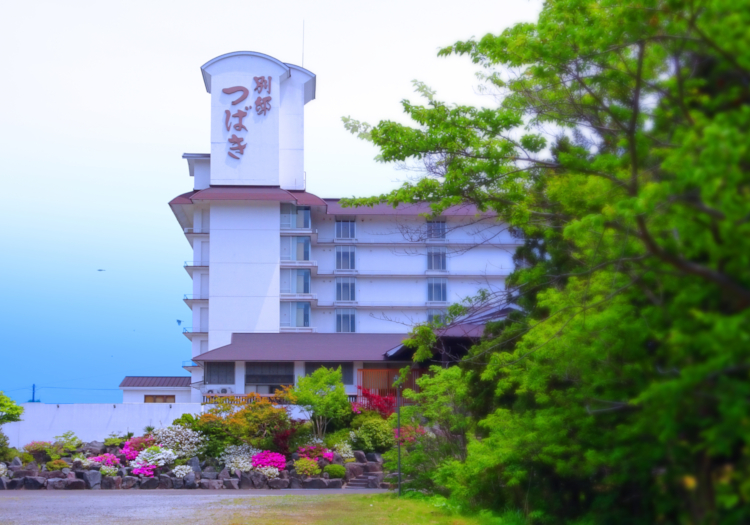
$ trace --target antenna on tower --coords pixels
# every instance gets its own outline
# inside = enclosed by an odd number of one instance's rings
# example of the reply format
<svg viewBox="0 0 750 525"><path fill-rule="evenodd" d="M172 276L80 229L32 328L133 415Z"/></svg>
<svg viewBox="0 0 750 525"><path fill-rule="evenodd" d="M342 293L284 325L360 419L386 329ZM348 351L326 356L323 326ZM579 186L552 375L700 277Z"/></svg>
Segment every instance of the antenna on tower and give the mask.
<svg viewBox="0 0 750 525"><path fill-rule="evenodd" d="M302 45L302 62L301 66L304 67L304 43L305 29L305 25L304 20L303 18Z"/></svg>

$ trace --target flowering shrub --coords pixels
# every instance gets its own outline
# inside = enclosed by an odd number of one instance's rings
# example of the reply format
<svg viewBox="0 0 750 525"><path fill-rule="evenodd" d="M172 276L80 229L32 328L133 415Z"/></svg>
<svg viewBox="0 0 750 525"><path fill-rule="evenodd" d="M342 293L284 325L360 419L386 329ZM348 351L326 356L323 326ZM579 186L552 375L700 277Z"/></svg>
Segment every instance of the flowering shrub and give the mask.
<svg viewBox="0 0 750 525"><path fill-rule="evenodd" d="M395 441L403 445L415 443L419 437L427 436L426 430L420 426L405 425L401 427L400 434L398 429L393 429Z"/></svg>
<svg viewBox="0 0 750 525"><path fill-rule="evenodd" d="M196 456L204 451L208 443L207 437L202 433L185 426L176 425L158 429L153 431L152 435L156 442L164 447L174 451L178 457L185 458Z"/></svg>
<svg viewBox="0 0 750 525"><path fill-rule="evenodd" d="M116 467L112 466L103 465L100 470L100 474L103 476L108 476L112 477L117 475L118 470Z"/></svg>
<svg viewBox="0 0 750 525"><path fill-rule="evenodd" d="M368 389L363 389L360 385L358 387L365 402L358 406L360 409L365 408L379 413L383 419L386 419L395 412L396 401L394 396L382 396L373 392Z"/></svg>
<svg viewBox="0 0 750 525"><path fill-rule="evenodd" d="M173 470L174 476L181 479L183 478L187 475L193 472L193 471L192 467L186 465L182 465L174 468Z"/></svg>
<svg viewBox="0 0 750 525"><path fill-rule="evenodd" d="M382 419L371 418L364 421L360 427L355 433L355 438L354 442L357 447L366 452L384 452L395 445L395 441L392 430L388 422Z"/></svg>
<svg viewBox="0 0 750 525"><path fill-rule="evenodd" d="M4 477L6 476L8 471L7 466L5 463L0 463L0 477Z"/></svg>
<svg viewBox="0 0 750 525"><path fill-rule="evenodd" d="M264 467L273 467L279 470L283 470L287 464L284 455L277 453L268 451L264 451L260 453L252 456L252 464L254 469L257 470Z"/></svg>
<svg viewBox="0 0 750 525"><path fill-rule="evenodd" d="M91 466L91 462L85 457L81 454L80 454L73 456L72 460L74 461L72 462L80 462L83 468L87 468Z"/></svg>
<svg viewBox="0 0 750 525"><path fill-rule="evenodd" d="M279 469L274 467L260 467L254 469L254 470L263 474L269 479L274 479L278 477L279 473Z"/></svg>
<svg viewBox="0 0 750 525"><path fill-rule="evenodd" d="M68 463L61 459L53 460L46 463L47 471L58 471L64 468L69 468L70 466Z"/></svg>
<svg viewBox="0 0 750 525"><path fill-rule="evenodd" d="M316 461L306 458L301 458L294 462L294 467L298 474L308 476L314 476L319 474L321 470Z"/></svg>
<svg viewBox="0 0 750 525"><path fill-rule="evenodd" d="M351 408L353 413L357 414L361 414L365 409L361 404L355 401L356 402L351 402Z"/></svg>
<svg viewBox="0 0 750 525"><path fill-rule="evenodd" d="M124 443L122 451L128 461L131 461L137 458L138 454L145 449L155 444L154 438L151 436L145 436L141 437L134 437Z"/></svg>
<svg viewBox="0 0 750 525"><path fill-rule="evenodd" d="M328 473L331 479L340 479L345 477L346 473L346 468L340 465L332 464L324 467L324 472Z"/></svg>
<svg viewBox="0 0 750 525"><path fill-rule="evenodd" d="M99 463L104 466L108 466L111 467L120 465L120 461L114 454L106 453L99 456L92 457L88 458L89 461Z"/></svg>
<svg viewBox="0 0 750 525"><path fill-rule="evenodd" d="M334 446L334 451L340 455L344 460L354 458L354 456L351 444L347 442L340 442Z"/></svg>
<svg viewBox="0 0 750 525"><path fill-rule="evenodd" d="M234 445L227 446L218 459L232 472L239 470L243 472L248 472L253 469L252 457L260 453L261 451L246 444L236 446Z"/></svg>
<svg viewBox="0 0 750 525"><path fill-rule="evenodd" d="M323 458L329 461L333 461L333 453L324 447L319 445L311 446L300 447L297 452L300 457L314 460L319 458Z"/></svg>
<svg viewBox="0 0 750 525"><path fill-rule="evenodd" d="M153 477L154 471L157 467L172 463L178 458L172 450L155 445L148 448L140 452L135 460L131 464L134 468L132 472L137 475L143 475L149 477Z"/></svg>

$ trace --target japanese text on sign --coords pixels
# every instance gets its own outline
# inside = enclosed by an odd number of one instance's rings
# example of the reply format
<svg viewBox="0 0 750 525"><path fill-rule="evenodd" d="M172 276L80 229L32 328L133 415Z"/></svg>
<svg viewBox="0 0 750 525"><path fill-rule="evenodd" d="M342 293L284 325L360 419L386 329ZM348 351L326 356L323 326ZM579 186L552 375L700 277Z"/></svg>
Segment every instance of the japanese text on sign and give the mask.
<svg viewBox="0 0 750 525"><path fill-rule="evenodd" d="M272 76L261 76L259 77L253 77L256 85L254 89L259 95L255 101L255 110L257 114L265 116L271 109L271 96ZM245 111L239 108L235 111L229 109L225 109L224 122L225 127L228 132L233 130L236 132L249 131L243 121L252 108L252 104L243 107ZM231 145L227 154L234 159L239 159L238 155L244 155L244 150L248 144L243 144L244 138L233 132L227 143ZM235 100L231 102L232 107L246 100L249 95L249 91L246 87L240 86L225 88L221 91L226 94L242 93ZM265 90L268 96L262 97L263 92Z"/></svg>

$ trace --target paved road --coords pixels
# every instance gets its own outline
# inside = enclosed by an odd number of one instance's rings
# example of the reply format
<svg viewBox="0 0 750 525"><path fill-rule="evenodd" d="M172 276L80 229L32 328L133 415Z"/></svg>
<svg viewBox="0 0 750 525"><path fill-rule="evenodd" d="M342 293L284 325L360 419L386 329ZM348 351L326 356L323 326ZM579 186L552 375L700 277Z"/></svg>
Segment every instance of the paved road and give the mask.
<svg viewBox="0 0 750 525"><path fill-rule="evenodd" d="M244 499L240 505L232 505L231 509L252 509L255 499L288 495L321 496L337 494L371 494L388 491L368 489L347 489L343 490L288 490L280 491L172 490L145 491L135 490L105 491L101 490L73 491L0 491L0 525L42 524L47 525L127 524L154 523L161 525L175 523L225 523L224 516L230 508L222 501Z"/></svg>

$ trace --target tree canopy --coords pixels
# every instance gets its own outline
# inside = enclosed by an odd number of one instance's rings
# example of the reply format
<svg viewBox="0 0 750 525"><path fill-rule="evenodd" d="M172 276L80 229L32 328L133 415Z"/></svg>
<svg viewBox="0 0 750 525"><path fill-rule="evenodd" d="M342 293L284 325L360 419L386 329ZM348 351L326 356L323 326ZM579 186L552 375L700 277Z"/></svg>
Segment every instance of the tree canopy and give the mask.
<svg viewBox="0 0 750 525"><path fill-rule="evenodd" d="M537 22L517 25L497 35L456 43L439 53L464 55L481 67L485 88L497 96L495 107L459 106L440 101L432 90L416 82L423 103L402 102L410 126L386 120L372 126L344 118L347 128L380 148L379 161L420 164L424 176L386 195L345 201L350 206L428 202L437 216L448 207L469 202L526 235L516 255L517 269L506 281L507 293L481 296L473 306L514 304L521 308L506 320L489 325L482 340L461 363L473 423L466 431L466 458L453 454L432 471L431 483L464 502L500 510L509 506L523 509L530 523L744 523L750 514L750 216L750 2L725 0L683 1L554 0L546 2ZM429 330L419 326L416 336L429 346ZM429 396L421 396L426 414L431 412Z"/></svg>
<svg viewBox="0 0 750 525"><path fill-rule="evenodd" d="M21 416L24 410L23 408L18 405L9 397L4 394L0 390L0 425L11 422L21 421Z"/></svg>

